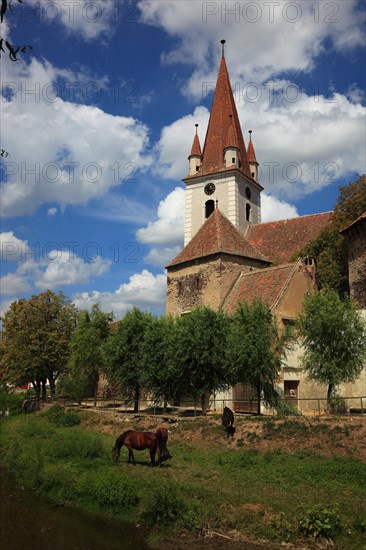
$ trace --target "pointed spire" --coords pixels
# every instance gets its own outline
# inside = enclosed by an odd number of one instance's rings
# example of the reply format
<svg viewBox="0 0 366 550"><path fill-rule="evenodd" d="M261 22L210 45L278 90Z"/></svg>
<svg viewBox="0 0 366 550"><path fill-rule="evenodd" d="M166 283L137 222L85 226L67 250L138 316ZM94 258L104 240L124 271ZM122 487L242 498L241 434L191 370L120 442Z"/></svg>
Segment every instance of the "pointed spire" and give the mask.
<svg viewBox="0 0 366 550"><path fill-rule="evenodd" d="M247 175L251 175L250 169L243 137L238 116L224 55L224 46L225 42L221 41L223 58L222 56L215 91L202 155L203 155L202 165L200 170L200 174L207 174L225 170L227 169L225 165L223 157L224 149L227 144L230 128L232 125L234 138L237 143L238 150L238 168ZM229 116L232 115L232 122Z"/></svg>
<svg viewBox="0 0 366 550"><path fill-rule="evenodd" d="M190 156L202 156L201 148L198 134L197 130L198 128L198 124L195 124L196 130L191 150Z"/></svg>
<svg viewBox="0 0 366 550"><path fill-rule="evenodd" d="M226 57L225 56L225 51L224 46L226 42L227 41L223 39L223 40L220 41L222 45L222 58Z"/></svg>
<svg viewBox="0 0 366 550"><path fill-rule="evenodd" d="M232 114L229 115L230 120L230 124L228 134L227 136L225 148L235 148L239 149L239 147L238 140L236 135L234 126L232 122L233 116L232 118Z"/></svg>
<svg viewBox="0 0 366 550"><path fill-rule="evenodd" d="M252 130L249 130L250 140L248 145L248 149L247 153L248 161L250 164L254 164L254 163L258 164L256 157L252 140Z"/></svg>

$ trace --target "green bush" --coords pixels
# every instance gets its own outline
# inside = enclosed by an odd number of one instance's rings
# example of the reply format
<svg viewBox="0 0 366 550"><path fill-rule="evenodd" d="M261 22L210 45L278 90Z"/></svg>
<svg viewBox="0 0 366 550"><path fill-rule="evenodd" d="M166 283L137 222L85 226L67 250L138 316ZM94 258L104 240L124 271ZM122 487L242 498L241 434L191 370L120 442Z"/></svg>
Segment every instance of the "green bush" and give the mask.
<svg viewBox="0 0 366 550"><path fill-rule="evenodd" d="M179 487L175 483L159 480L151 492L151 497L143 514L143 518L149 525L159 525L175 521L181 517L182 519L187 510L184 500L181 496Z"/></svg>
<svg viewBox="0 0 366 550"><path fill-rule="evenodd" d="M331 509L321 505L317 505L302 513L299 518L299 529L301 533L314 538L321 537L331 537L339 533L341 528L339 514L337 509Z"/></svg>
<svg viewBox="0 0 366 550"><path fill-rule="evenodd" d="M80 424L81 420L79 415L73 411L69 410L65 411L63 407L59 405L53 405L48 411L44 413L44 416L51 422L55 424L60 427L71 427Z"/></svg>
<svg viewBox="0 0 366 550"><path fill-rule="evenodd" d="M98 502L100 506L107 506L116 509L127 508L135 506L138 502L138 496L135 481L128 477L123 477L119 471L103 471L99 472L87 472L82 475L78 483L77 488L78 494L84 497L93 499Z"/></svg>

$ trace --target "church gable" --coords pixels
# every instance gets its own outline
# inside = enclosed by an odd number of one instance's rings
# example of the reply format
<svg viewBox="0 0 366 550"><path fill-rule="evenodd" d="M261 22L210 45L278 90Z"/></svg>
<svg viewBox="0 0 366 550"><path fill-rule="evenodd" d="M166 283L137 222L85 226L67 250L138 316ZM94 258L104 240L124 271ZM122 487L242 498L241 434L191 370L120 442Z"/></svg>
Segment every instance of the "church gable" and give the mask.
<svg viewBox="0 0 366 550"><path fill-rule="evenodd" d="M264 254L260 252L245 239L228 219L216 208L193 238L184 248L180 254L170 262L167 268L197 259L207 257L219 253L226 253L232 255L245 257L262 262L264 267L270 263Z"/></svg>

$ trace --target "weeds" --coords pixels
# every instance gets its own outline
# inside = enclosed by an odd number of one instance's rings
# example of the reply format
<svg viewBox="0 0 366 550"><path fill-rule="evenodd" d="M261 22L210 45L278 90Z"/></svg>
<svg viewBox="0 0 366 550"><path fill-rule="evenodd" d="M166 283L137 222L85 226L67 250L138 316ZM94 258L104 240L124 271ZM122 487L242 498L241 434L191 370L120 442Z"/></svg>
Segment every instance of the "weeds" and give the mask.
<svg viewBox="0 0 366 550"><path fill-rule="evenodd" d="M314 538L323 537L332 537L340 532L341 527L338 509L332 509L318 505L317 505L304 512L302 512L299 518L299 530L301 533Z"/></svg>

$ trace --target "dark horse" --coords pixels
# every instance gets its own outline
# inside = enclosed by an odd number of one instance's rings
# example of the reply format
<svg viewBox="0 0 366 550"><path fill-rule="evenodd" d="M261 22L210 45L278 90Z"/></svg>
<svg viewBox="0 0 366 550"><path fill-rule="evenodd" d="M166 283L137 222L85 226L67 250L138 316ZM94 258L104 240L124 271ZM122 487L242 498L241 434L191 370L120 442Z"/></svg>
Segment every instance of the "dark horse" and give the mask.
<svg viewBox="0 0 366 550"><path fill-rule="evenodd" d="M224 409L222 417L222 424L224 425L228 438L230 435L233 436L235 432L235 427L233 426L234 420L234 416L233 412L229 408L225 406Z"/></svg>
<svg viewBox="0 0 366 550"><path fill-rule="evenodd" d="M164 442L162 442L162 437L160 433L147 432L128 430L118 437L113 448L112 452L115 462L119 458L121 446L125 445L128 449L129 453L128 462L130 463L132 458L132 464L136 464L134 457L133 449L136 450L143 450L148 449L150 454L151 461L151 465L154 466L156 453L158 454L158 464L161 464L161 449L164 448Z"/></svg>
<svg viewBox="0 0 366 550"><path fill-rule="evenodd" d="M155 432L158 438L158 444L160 448L160 462L162 462L166 460L173 458L172 457L167 447L168 434L168 430L164 427L160 427Z"/></svg>

